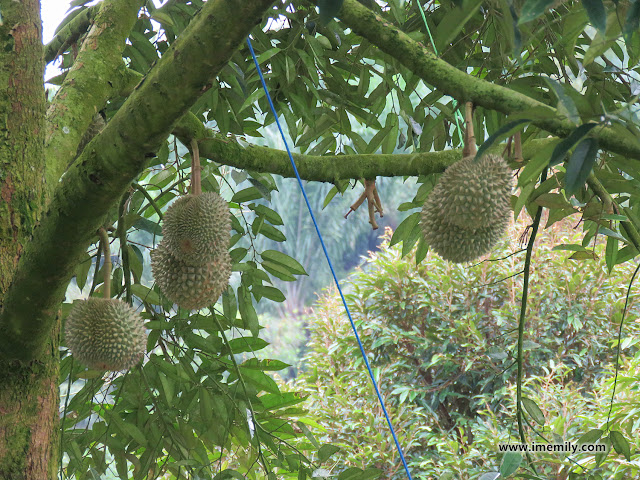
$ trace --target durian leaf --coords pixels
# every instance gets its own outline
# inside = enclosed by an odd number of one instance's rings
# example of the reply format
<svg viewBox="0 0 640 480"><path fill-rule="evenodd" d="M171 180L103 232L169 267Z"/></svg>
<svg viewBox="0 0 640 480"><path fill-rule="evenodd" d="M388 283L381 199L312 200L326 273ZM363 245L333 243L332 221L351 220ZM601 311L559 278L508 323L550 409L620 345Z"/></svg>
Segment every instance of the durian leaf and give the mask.
<svg viewBox="0 0 640 480"><path fill-rule="evenodd" d="M274 241L278 242L282 242L286 241L286 237L282 232L272 225L266 224L262 220L262 224L256 234L260 234Z"/></svg>
<svg viewBox="0 0 640 480"><path fill-rule="evenodd" d="M251 358L243 363L241 367L248 369L254 369L262 371L279 371L292 366L279 360L271 359L263 359Z"/></svg>
<svg viewBox="0 0 640 480"><path fill-rule="evenodd" d="M506 452L503 457L501 462L500 469L500 473L502 477L507 478L511 475L517 471L523 459L521 454L518 452Z"/></svg>
<svg viewBox="0 0 640 480"><path fill-rule="evenodd" d="M582 4L587 13L589 20L594 27L604 35L606 28L607 17L606 10L602 1L603 0L582 0Z"/></svg>
<svg viewBox="0 0 640 480"><path fill-rule="evenodd" d="M549 166L554 166L562 162L569 150L597 125L597 123L588 123L579 126L567 137L556 146L550 160Z"/></svg>
<svg viewBox="0 0 640 480"><path fill-rule="evenodd" d="M244 337L240 338L236 338L229 341L229 347L232 351L231 353L236 354L246 352L254 352L262 349L269 345L269 343L262 339L258 337ZM226 355L230 353L225 345L223 347L220 355Z"/></svg>
<svg viewBox="0 0 640 480"><path fill-rule="evenodd" d="M283 392L278 395L272 395L272 394L260 396L259 399L265 410L275 410L296 405L304 401L308 396L308 394L303 394L299 392Z"/></svg>
<svg viewBox="0 0 640 480"><path fill-rule="evenodd" d="M423 236L420 236L419 240L418 241L418 246L417 246L415 255L416 265L422 262L426 256L428 252L429 247Z"/></svg>
<svg viewBox="0 0 640 480"><path fill-rule="evenodd" d="M409 237L408 236L419 223L420 217L420 212L414 212L402 221L398 226L394 232L390 241L390 246L392 246Z"/></svg>
<svg viewBox="0 0 640 480"><path fill-rule="evenodd" d="M617 453L623 455L627 461L630 461L631 455L630 447L629 443L622 433L616 430L611 430L610 436L611 442L614 448Z"/></svg>
<svg viewBox="0 0 640 480"><path fill-rule="evenodd" d="M254 186L244 189L234 194L231 200L232 202L243 203L259 199L263 197L262 193Z"/></svg>
<svg viewBox="0 0 640 480"><path fill-rule="evenodd" d="M518 21L518 25L534 20L543 14L546 10L553 2L555 0L527 0L524 4L521 10L520 17Z"/></svg>
<svg viewBox="0 0 640 480"><path fill-rule="evenodd" d="M520 174L518 180L518 186L522 187L537 180L544 169L549 163L552 154L559 140L557 140L545 146L537 152L534 155L528 162Z"/></svg>
<svg viewBox="0 0 640 480"><path fill-rule="evenodd" d="M476 160L481 158L488 149L497 141L513 134L523 128L524 125L532 121L528 118L523 118L509 122L500 127L496 132L488 137L478 149L475 158Z"/></svg>
<svg viewBox="0 0 640 480"><path fill-rule="evenodd" d="M257 337L260 327L257 314L253 305L251 295L246 286L241 284L238 290L238 305L241 317L243 320L244 328L250 330L253 336Z"/></svg>
<svg viewBox="0 0 640 480"><path fill-rule="evenodd" d="M253 295L259 297L264 297L276 302L284 302L286 299L284 294L278 289L274 287L259 285L254 285L252 288Z"/></svg>
<svg viewBox="0 0 640 480"><path fill-rule="evenodd" d="M290 256L276 250L264 250L260 255L262 256L263 260L265 260L279 264L285 267L292 273L296 275L308 275L306 271L302 265Z"/></svg>
<svg viewBox="0 0 640 480"><path fill-rule="evenodd" d="M247 381L257 387L261 390L273 394L277 395L281 393L276 383L270 376L266 374L261 371L253 369L246 369L241 366L240 368L243 377L245 381Z"/></svg>
<svg viewBox="0 0 640 480"><path fill-rule="evenodd" d="M338 192L338 188L334 185L327 194L323 202L322 209L326 208L326 207Z"/></svg>
<svg viewBox="0 0 640 480"><path fill-rule="evenodd" d="M270 208L260 204L252 204L248 207L254 211L260 216L263 217L273 225L283 225L284 223L281 217L277 212Z"/></svg>
<svg viewBox="0 0 640 480"><path fill-rule="evenodd" d="M143 285L139 284L132 284L131 287L131 292L142 300L149 303L157 305L162 305L162 301L156 292L149 288Z"/></svg>
<svg viewBox="0 0 640 480"><path fill-rule="evenodd" d="M545 422L545 418L543 413L539 407L534 401L526 397L522 399L522 404L524 408L534 421L540 425L544 426Z"/></svg>
<svg viewBox="0 0 640 480"><path fill-rule="evenodd" d="M269 273L274 276L282 280L289 281L294 281L297 279L289 273L289 269L282 265L274 262L264 260L261 264L264 269Z"/></svg>
<svg viewBox="0 0 640 480"><path fill-rule="evenodd" d="M605 259L608 272L610 274L617 262L618 246L619 239L609 236L607 239L605 254Z"/></svg>
<svg viewBox="0 0 640 480"><path fill-rule="evenodd" d="M235 320L237 315L237 303L234 291L232 286L229 286L226 291L222 293L223 315L230 321Z"/></svg>
<svg viewBox="0 0 640 480"><path fill-rule="evenodd" d="M597 139L587 138L581 141L576 147L568 162L565 177L565 190L567 197L571 197L575 193L583 186L592 170L597 158L598 147L599 148Z"/></svg>
<svg viewBox="0 0 640 480"><path fill-rule="evenodd" d="M92 265L92 257L87 253L85 253L82 260L77 264L75 273L76 277L76 282L79 289L82 290L86 283L88 273Z"/></svg>

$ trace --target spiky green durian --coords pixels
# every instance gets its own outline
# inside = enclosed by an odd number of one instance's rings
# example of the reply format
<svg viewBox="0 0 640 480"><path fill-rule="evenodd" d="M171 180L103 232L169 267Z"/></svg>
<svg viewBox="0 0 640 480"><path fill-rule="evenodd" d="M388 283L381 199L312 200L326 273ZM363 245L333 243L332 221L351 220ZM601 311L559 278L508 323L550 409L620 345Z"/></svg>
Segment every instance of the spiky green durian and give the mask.
<svg viewBox="0 0 640 480"><path fill-rule="evenodd" d="M118 299L92 298L75 302L66 320L65 333L66 344L76 359L93 369L118 371L131 368L139 361L146 349L146 334L142 317L128 304Z"/></svg>
<svg viewBox="0 0 640 480"><path fill-rule="evenodd" d="M170 251L172 255L189 265L202 265L205 259L228 249L230 239L231 221L228 203L213 191L199 195L189 195L178 198L167 210L164 219L163 231L165 248Z"/></svg>
<svg viewBox="0 0 640 480"><path fill-rule="evenodd" d="M497 155L487 154L477 161L472 157L466 157L447 168L427 200L430 206L441 213L444 221L462 228L482 228L500 221L511 212L510 201L512 186L512 172L503 158Z"/></svg>
<svg viewBox="0 0 640 480"><path fill-rule="evenodd" d="M451 223L447 223L439 213L429 209L427 203L424 204L421 216L421 228L426 241L432 249L444 259L458 263L472 261L490 252L504 234L509 222L509 216L503 217L491 224L476 229L465 229Z"/></svg>
<svg viewBox="0 0 640 480"><path fill-rule="evenodd" d="M154 277L160 289L170 300L187 309L199 309L214 304L222 293L228 286L231 273L231 258L227 250L214 254L205 262L199 265L190 265L172 255L171 251L165 246L163 240L151 254L151 264Z"/></svg>

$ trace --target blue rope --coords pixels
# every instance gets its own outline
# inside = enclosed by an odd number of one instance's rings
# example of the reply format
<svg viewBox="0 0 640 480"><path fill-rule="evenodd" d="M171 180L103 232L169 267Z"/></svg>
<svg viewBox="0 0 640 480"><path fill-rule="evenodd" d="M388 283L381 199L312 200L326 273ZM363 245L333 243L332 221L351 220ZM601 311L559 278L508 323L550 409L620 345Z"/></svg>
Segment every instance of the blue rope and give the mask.
<svg viewBox="0 0 640 480"><path fill-rule="evenodd" d="M398 452L409 480L413 480L410 471L383 400L373 373L369 363L362 343L351 315L328 253L303 185L294 160L291 153L280 123L274 106L249 37L247 37L247 42L269 104L272 111L296 177L321 244L322 248L341 298L367 369L394 441Z"/></svg>

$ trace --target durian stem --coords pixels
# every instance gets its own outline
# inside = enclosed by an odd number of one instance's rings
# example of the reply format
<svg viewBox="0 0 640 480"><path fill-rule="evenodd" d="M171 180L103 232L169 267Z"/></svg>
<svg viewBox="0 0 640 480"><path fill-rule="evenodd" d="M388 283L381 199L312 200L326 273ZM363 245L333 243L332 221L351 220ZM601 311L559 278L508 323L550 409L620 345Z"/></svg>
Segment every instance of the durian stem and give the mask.
<svg viewBox="0 0 640 480"><path fill-rule="evenodd" d="M523 162L524 160L522 152L521 131L514 134L514 158L516 162Z"/></svg>
<svg viewBox="0 0 640 480"><path fill-rule="evenodd" d="M473 119L473 102L465 102L465 143L463 151L463 157L471 156L475 156L477 152L475 136L474 132Z"/></svg>
<svg viewBox="0 0 640 480"><path fill-rule="evenodd" d="M103 289L104 298L108 299L111 298L111 260L110 247L108 235L104 228L99 228L98 233L100 238L101 246L104 256L104 263L103 268L104 272Z"/></svg>
<svg viewBox="0 0 640 480"><path fill-rule="evenodd" d="M193 139L190 141L192 159L191 190L192 195L199 195L202 193L201 186L201 171L199 151L197 140Z"/></svg>

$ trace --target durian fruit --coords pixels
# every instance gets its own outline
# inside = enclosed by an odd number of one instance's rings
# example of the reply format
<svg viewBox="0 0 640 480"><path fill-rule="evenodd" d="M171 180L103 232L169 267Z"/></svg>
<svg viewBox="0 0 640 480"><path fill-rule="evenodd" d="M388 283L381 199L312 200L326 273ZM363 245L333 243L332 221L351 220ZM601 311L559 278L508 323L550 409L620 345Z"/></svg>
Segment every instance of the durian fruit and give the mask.
<svg viewBox="0 0 640 480"><path fill-rule="evenodd" d="M444 221L465 229L475 229L486 227L502 220L510 211L510 201L512 186L512 172L503 158L497 155L487 154L477 161L472 156L464 158L446 169L428 199L431 208L440 213Z"/></svg>
<svg viewBox="0 0 640 480"><path fill-rule="evenodd" d="M230 239L231 221L229 208L227 202L214 192L209 192L198 195L187 195L179 198L168 208L164 218L163 232L165 248L175 257L188 265L197 266L202 265L209 258L223 251L227 251Z"/></svg>
<svg viewBox="0 0 640 480"><path fill-rule="evenodd" d="M219 252L197 265L190 265L176 257L169 248L165 245L163 240L151 254L151 263L153 274L157 284L166 297L180 306L189 309L198 309L214 304L227 287L231 273L231 258L227 250Z"/></svg>
<svg viewBox="0 0 640 480"><path fill-rule="evenodd" d="M66 344L76 359L93 369L117 371L131 368L138 362L145 352L146 348L146 333L142 318L130 305L118 299L93 297L75 302L66 320L65 333Z"/></svg>
<svg viewBox="0 0 640 480"><path fill-rule="evenodd" d="M462 228L454 224L446 222L444 217L428 207L426 202L421 213L421 226L425 240L436 253L446 260L461 263L471 261L490 252L504 234L509 222L508 215L482 227L469 229Z"/></svg>

